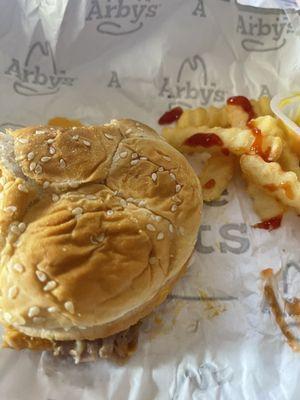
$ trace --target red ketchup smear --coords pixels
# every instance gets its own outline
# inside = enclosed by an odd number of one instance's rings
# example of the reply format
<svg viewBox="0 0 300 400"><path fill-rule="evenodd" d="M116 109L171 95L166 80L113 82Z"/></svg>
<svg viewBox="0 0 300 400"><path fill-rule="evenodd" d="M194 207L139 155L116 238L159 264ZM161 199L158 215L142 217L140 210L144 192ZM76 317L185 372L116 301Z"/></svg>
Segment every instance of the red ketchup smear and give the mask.
<svg viewBox="0 0 300 400"><path fill-rule="evenodd" d="M180 107L176 107L166 112L159 118L158 123L161 125L171 124L172 123L179 119L183 112L183 109Z"/></svg>
<svg viewBox="0 0 300 400"><path fill-rule="evenodd" d="M273 192L279 189L283 189L285 191L285 195L286 195L288 199L293 200L295 196L294 193L293 189L290 183L286 182L283 182L278 185L279 186L272 184L267 184L263 187L272 192Z"/></svg>
<svg viewBox="0 0 300 400"><path fill-rule="evenodd" d="M255 114L252 106L251 103L247 97L243 96L234 96L227 99L227 104L230 105L234 105L242 107L245 112L248 113L248 123L251 119L255 118Z"/></svg>
<svg viewBox="0 0 300 400"><path fill-rule="evenodd" d="M221 150L222 152L225 156L229 156L230 154L229 150L226 148L224 148Z"/></svg>
<svg viewBox="0 0 300 400"><path fill-rule="evenodd" d="M255 228L268 230L271 231L275 229L277 229L281 226L282 216L283 215L279 215L279 216L271 218L271 219L263 221L254 225L253 227Z"/></svg>
<svg viewBox="0 0 300 400"><path fill-rule="evenodd" d="M251 130L254 137L254 141L251 146L250 150L250 154L252 153L256 154L260 156L265 160L263 161L270 162L269 158L271 149L269 148L264 152L262 148L263 140L263 138L261 130L254 125L253 121L249 121L247 124L248 128Z"/></svg>
<svg viewBox="0 0 300 400"><path fill-rule="evenodd" d="M210 180L206 182L203 186L205 189L210 189L214 187L216 183L217 182L213 179L210 179Z"/></svg>
<svg viewBox="0 0 300 400"><path fill-rule="evenodd" d="M212 133L197 133L185 140L184 144L192 147L201 146L207 148L215 146L222 146L223 142L216 134Z"/></svg>

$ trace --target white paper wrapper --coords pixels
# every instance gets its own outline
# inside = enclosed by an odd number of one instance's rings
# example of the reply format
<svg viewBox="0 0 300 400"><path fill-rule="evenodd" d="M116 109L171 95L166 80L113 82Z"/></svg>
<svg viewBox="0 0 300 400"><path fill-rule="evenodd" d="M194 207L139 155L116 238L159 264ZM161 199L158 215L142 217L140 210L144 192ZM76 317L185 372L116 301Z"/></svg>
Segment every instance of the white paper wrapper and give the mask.
<svg viewBox="0 0 300 400"><path fill-rule="evenodd" d="M0 19L0 127L14 127L45 122L51 117L60 115L79 119L85 123L104 123L112 118L131 117L155 127L158 117L173 104L189 107L223 104L227 97L234 94L243 94L256 98L264 94L272 95L279 91L296 89L300 78L299 35L299 15L292 10L260 9L238 4L233 0L108 0L87 2L63 1L26 1L10 2L2 0ZM5 400L58 399L86 400L97 399L190 399L273 399L299 399L300 356L290 351L263 300L260 271L267 267L287 269L285 291L292 291L290 273L297 274L300 268L299 219L294 215L285 215L281 229L270 233L250 228L257 220L240 180L236 180L219 201L204 207L203 218L194 262L188 273L177 286L171 298L143 325L137 352L126 365L117 366L105 361L76 366L67 360L61 361L46 354L0 350L0 398Z"/></svg>

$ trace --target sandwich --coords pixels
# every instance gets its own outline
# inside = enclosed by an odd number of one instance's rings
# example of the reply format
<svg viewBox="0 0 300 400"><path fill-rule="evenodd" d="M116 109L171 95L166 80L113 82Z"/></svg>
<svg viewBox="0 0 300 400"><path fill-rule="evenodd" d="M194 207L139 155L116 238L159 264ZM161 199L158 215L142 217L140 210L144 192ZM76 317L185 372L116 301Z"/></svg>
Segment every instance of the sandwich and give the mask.
<svg viewBox="0 0 300 400"><path fill-rule="evenodd" d="M58 355L71 355L77 363L97 357L126 358L136 349L139 322L164 301L178 280L185 272L195 244L200 222L202 203L201 189L198 178L184 157L152 129L135 120L114 120L102 126L57 127L45 126L29 127L3 133L0 138L0 187L1 191L0 218L0 321L4 328L2 346L14 349L46 350Z"/></svg>

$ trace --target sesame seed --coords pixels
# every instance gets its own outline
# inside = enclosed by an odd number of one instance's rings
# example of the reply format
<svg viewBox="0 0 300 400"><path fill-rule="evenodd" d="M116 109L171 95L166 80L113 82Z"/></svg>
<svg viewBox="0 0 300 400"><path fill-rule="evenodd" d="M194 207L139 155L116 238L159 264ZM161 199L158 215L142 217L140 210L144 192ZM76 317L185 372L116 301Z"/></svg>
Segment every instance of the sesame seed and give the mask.
<svg viewBox="0 0 300 400"><path fill-rule="evenodd" d="M135 159L131 161L130 164L133 165L137 165L139 163L139 159Z"/></svg>
<svg viewBox="0 0 300 400"><path fill-rule="evenodd" d="M21 264L13 264L11 268L13 270L20 273L20 274L25 271L25 269L23 265Z"/></svg>
<svg viewBox="0 0 300 400"><path fill-rule="evenodd" d="M74 126L70 129L75 130L79 127Z"/></svg>
<svg viewBox="0 0 300 400"><path fill-rule="evenodd" d="M59 162L61 168L65 168L66 167L66 163L64 159L60 159Z"/></svg>
<svg viewBox="0 0 300 400"><path fill-rule="evenodd" d="M90 200L97 200L97 196L92 194L88 194L87 196L86 194L86 198Z"/></svg>
<svg viewBox="0 0 300 400"><path fill-rule="evenodd" d="M134 199L131 197L130 197L125 200L128 202L133 202Z"/></svg>
<svg viewBox="0 0 300 400"><path fill-rule="evenodd" d="M42 271L37 270L36 273L36 275L39 281L41 282L45 282L47 279L47 275Z"/></svg>
<svg viewBox="0 0 300 400"><path fill-rule="evenodd" d="M47 133L43 130L37 130L35 133L36 135L43 134Z"/></svg>
<svg viewBox="0 0 300 400"><path fill-rule="evenodd" d="M173 204L171 207L171 211L174 212L177 210L177 205Z"/></svg>
<svg viewBox="0 0 300 400"><path fill-rule="evenodd" d="M35 153L33 152L29 152L27 155L27 160L29 161L33 160L34 156L35 158Z"/></svg>
<svg viewBox="0 0 300 400"><path fill-rule="evenodd" d="M42 169L41 165L38 164L35 169L35 173L37 174L41 174L42 173Z"/></svg>
<svg viewBox="0 0 300 400"><path fill-rule="evenodd" d="M54 155L56 151L56 149L52 146L50 146L49 149L49 153L52 155Z"/></svg>
<svg viewBox="0 0 300 400"><path fill-rule="evenodd" d="M147 224L146 227L149 231L155 231L156 230L154 225L150 224Z"/></svg>
<svg viewBox="0 0 300 400"><path fill-rule="evenodd" d="M138 154L136 153L132 153L132 156L131 154L132 159L134 159L138 157Z"/></svg>
<svg viewBox="0 0 300 400"><path fill-rule="evenodd" d="M151 177L154 183L155 182L157 181L157 174L156 173L152 173Z"/></svg>
<svg viewBox="0 0 300 400"><path fill-rule="evenodd" d="M126 207L127 205L127 204L126 200L122 199L121 198L120 203L122 207Z"/></svg>
<svg viewBox="0 0 300 400"><path fill-rule="evenodd" d="M95 236L91 236L90 239L91 243L94 244L98 244L102 242L105 238L105 237L104 233L99 234L101 235Z"/></svg>
<svg viewBox="0 0 300 400"><path fill-rule="evenodd" d="M26 229L26 224L24 222L20 222L18 225L18 229L23 233Z"/></svg>
<svg viewBox="0 0 300 400"><path fill-rule="evenodd" d="M174 232L174 228L172 224L169 224L169 230L172 234Z"/></svg>
<svg viewBox="0 0 300 400"><path fill-rule="evenodd" d="M163 156L164 159L168 161L171 161L171 158L167 156Z"/></svg>
<svg viewBox="0 0 300 400"><path fill-rule="evenodd" d="M119 122L115 119L112 119L110 122L110 124L115 125Z"/></svg>
<svg viewBox="0 0 300 400"><path fill-rule="evenodd" d="M159 222L162 220L162 217L158 215L156 215L155 218L156 221Z"/></svg>
<svg viewBox="0 0 300 400"><path fill-rule="evenodd" d="M5 212L14 213L17 211L17 207L12 205L11 206L5 207L4 210Z"/></svg>
<svg viewBox="0 0 300 400"><path fill-rule="evenodd" d="M132 129L130 128L128 129L127 129L125 133L131 133L132 131Z"/></svg>
<svg viewBox="0 0 300 400"><path fill-rule="evenodd" d="M57 307L53 306L52 307L48 307L47 311L50 313L53 313L57 311Z"/></svg>
<svg viewBox="0 0 300 400"><path fill-rule="evenodd" d="M14 286L13 286L9 288L8 291L8 297L11 299L15 299L17 296L19 291L18 287Z"/></svg>
<svg viewBox="0 0 300 400"><path fill-rule="evenodd" d="M7 179L3 176L0 178L0 182L2 186L3 184L3 186L7 183Z"/></svg>
<svg viewBox="0 0 300 400"><path fill-rule="evenodd" d="M39 324L39 323L43 323L45 320L45 318L41 317L33 317L33 322Z"/></svg>
<svg viewBox="0 0 300 400"><path fill-rule="evenodd" d="M12 319L12 315L10 313L6 312L5 312L3 316L4 316L4 320L9 323Z"/></svg>
<svg viewBox="0 0 300 400"><path fill-rule="evenodd" d="M72 314L74 314L75 310L74 309L74 304L70 301L68 301L64 303L64 306L66 310Z"/></svg>
<svg viewBox="0 0 300 400"><path fill-rule="evenodd" d="M77 207L73 209L72 210L72 214L75 215L81 215L83 213L83 209L81 207Z"/></svg>
<svg viewBox="0 0 300 400"><path fill-rule="evenodd" d="M143 156L139 158L141 159L139 160L148 160L148 158Z"/></svg>
<svg viewBox="0 0 300 400"><path fill-rule="evenodd" d="M109 210L106 212L107 216L112 216L113 214L113 210Z"/></svg>
<svg viewBox="0 0 300 400"><path fill-rule="evenodd" d="M51 138L47 140L47 143L50 144L54 143L55 139Z"/></svg>
<svg viewBox="0 0 300 400"><path fill-rule="evenodd" d="M10 229L12 233L16 234L20 234L19 228L15 225L10 225Z"/></svg>
<svg viewBox="0 0 300 400"><path fill-rule="evenodd" d="M42 156L44 157L41 157L40 161L41 159L41 162L45 163L51 160L51 157L47 156Z"/></svg>
<svg viewBox="0 0 300 400"><path fill-rule="evenodd" d="M72 138L74 140L78 140L79 139L79 135L73 135Z"/></svg>
<svg viewBox="0 0 300 400"><path fill-rule="evenodd" d="M69 184L70 187L74 188L78 188L79 184L79 182L73 181L72 180Z"/></svg>
<svg viewBox="0 0 300 400"><path fill-rule="evenodd" d="M161 232L159 232L157 236L157 240L163 240L164 238L164 234Z"/></svg>
<svg viewBox="0 0 300 400"><path fill-rule="evenodd" d="M49 181L45 181L43 184L43 188L46 189L50 186L50 182Z"/></svg>
<svg viewBox="0 0 300 400"><path fill-rule="evenodd" d="M32 306L34 307L30 307L28 311L28 317L32 318L33 317L39 315L40 311L40 308L37 306Z"/></svg>
<svg viewBox="0 0 300 400"><path fill-rule="evenodd" d="M175 189L176 191L177 194L181 189L181 185L177 184Z"/></svg>
<svg viewBox="0 0 300 400"><path fill-rule="evenodd" d="M83 140L83 142L86 146L90 147L91 145L91 143L89 141L85 140Z"/></svg>
<svg viewBox="0 0 300 400"><path fill-rule="evenodd" d="M159 167L158 170L159 172L163 172L164 170L164 168L163 167Z"/></svg>
<svg viewBox="0 0 300 400"><path fill-rule="evenodd" d="M32 171L36 168L36 163L35 162L31 162L29 166L29 170Z"/></svg>
<svg viewBox="0 0 300 400"><path fill-rule="evenodd" d="M57 202L59 200L59 196L56 194L52 194L52 200L53 202Z"/></svg>
<svg viewBox="0 0 300 400"><path fill-rule="evenodd" d="M52 280L53 281L49 281L44 287L43 290L46 291L50 291L56 288L57 284L56 282Z"/></svg>
<svg viewBox="0 0 300 400"><path fill-rule="evenodd" d="M120 157L124 159L125 158L127 157L128 153L127 151L124 151L120 153Z"/></svg>
<svg viewBox="0 0 300 400"><path fill-rule="evenodd" d="M113 140L113 136L108 134L104 134L105 137L110 140Z"/></svg>
<svg viewBox="0 0 300 400"><path fill-rule="evenodd" d="M20 143L24 144L28 143L28 139L23 138L19 138L16 140Z"/></svg>
<svg viewBox="0 0 300 400"><path fill-rule="evenodd" d="M155 264L157 260L156 257L150 257L149 262L151 265Z"/></svg>
<svg viewBox="0 0 300 400"><path fill-rule="evenodd" d="M146 204L145 200L140 200L138 204L139 207L142 207L146 205Z"/></svg>
<svg viewBox="0 0 300 400"><path fill-rule="evenodd" d="M28 193L28 189L26 185L24 184L18 184L18 186L17 186L19 191L26 193Z"/></svg>
<svg viewBox="0 0 300 400"><path fill-rule="evenodd" d="M171 179L176 180L176 176L172 173L168 174L170 175Z"/></svg>

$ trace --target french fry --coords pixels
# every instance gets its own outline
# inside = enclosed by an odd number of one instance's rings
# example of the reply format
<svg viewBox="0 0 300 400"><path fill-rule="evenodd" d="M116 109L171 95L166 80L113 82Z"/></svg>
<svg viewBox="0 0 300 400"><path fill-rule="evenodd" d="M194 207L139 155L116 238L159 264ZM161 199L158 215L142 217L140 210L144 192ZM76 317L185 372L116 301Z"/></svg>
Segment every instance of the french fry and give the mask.
<svg viewBox="0 0 300 400"><path fill-rule="evenodd" d="M282 167L284 171L292 171L296 174L298 179L300 180L300 168L299 163L300 161L298 156L291 150L289 146L285 143L280 157L278 160L279 163Z"/></svg>
<svg viewBox="0 0 300 400"><path fill-rule="evenodd" d="M181 128L195 126L220 127L224 128L231 127L245 127L248 120L248 115L241 107L232 105L226 105L219 108L211 106L206 109L201 107L194 109L188 109L183 112L176 125ZM252 106L257 117L267 115L273 115L270 105L270 100L268 96L263 96L257 100L250 100Z"/></svg>
<svg viewBox="0 0 300 400"><path fill-rule="evenodd" d="M163 129L163 135L169 143L180 151L189 153L198 152L207 152L211 153L220 152L224 147L233 154L238 156L255 152L253 145L255 141L255 137L251 129L229 128L225 129L217 127L213 128L202 126L203 127L169 128ZM262 138L261 149L263 153L268 152L268 159L271 161L276 160L280 157L282 150L282 141L280 137L272 136L268 136L267 131L262 131ZM195 144L191 144L191 138L197 134L216 135L220 140L221 144L209 146L204 146Z"/></svg>
<svg viewBox="0 0 300 400"><path fill-rule="evenodd" d="M233 176L234 172L234 160L232 156L227 156L214 154L206 162L203 168L199 177L202 186L203 198L206 201L210 201L218 199L227 187Z"/></svg>
<svg viewBox="0 0 300 400"><path fill-rule="evenodd" d="M202 108L190 109L185 110L177 122L177 126L180 128L190 127L195 126L195 127L200 126L215 127L217 126L226 128L230 126L227 113L227 107L225 106L218 108L212 106L206 109Z"/></svg>
<svg viewBox="0 0 300 400"><path fill-rule="evenodd" d="M263 221L271 219L283 214L286 210L286 207L278 200L274 197L267 193L263 188L252 182L248 180L247 185L247 191L251 198L253 202L253 206L254 210L258 215L261 219Z"/></svg>
<svg viewBox="0 0 300 400"><path fill-rule="evenodd" d="M243 108L237 105L227 105L227 112L228 116L229 124L232 127L242 128L246 128L249 117L248 113L247 112L243 110Z"/></svg>
<svg viewBox="0 0 300 400"><path fill-rule="evenodd" d="M290 171L287 172L283 171L279 163L275 162L267 163L260 157L256 155L244 155L240 158L240 162L242 170L249 180L258 184L272 196L279 200L285 205L295 208L297 212L300 212L300 184L295 173Z"/></svg>
<svg viewBox="0 0 300 400"><path fill-rule="evenodd" d="M256 116L258 117L267 115L274 116L270 106L270 98L267 96L263 96L256 100L251 99L250 101Z"/></svg>

